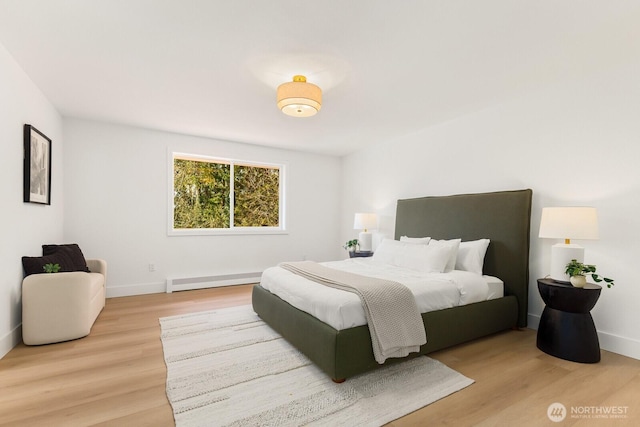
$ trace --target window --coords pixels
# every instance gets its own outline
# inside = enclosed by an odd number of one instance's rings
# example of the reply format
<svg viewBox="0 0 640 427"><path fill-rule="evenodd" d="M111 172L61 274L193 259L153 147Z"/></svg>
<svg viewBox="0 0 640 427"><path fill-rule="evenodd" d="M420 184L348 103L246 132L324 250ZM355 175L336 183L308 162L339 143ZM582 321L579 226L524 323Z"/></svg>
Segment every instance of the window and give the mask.
<svg viewBox="0 0 640 427"><path fill-rule="evenodd" d="M275 233L284 231L284 165L231 160L184 154L172 153L172 170L170 211L170 235Z"/></svg>

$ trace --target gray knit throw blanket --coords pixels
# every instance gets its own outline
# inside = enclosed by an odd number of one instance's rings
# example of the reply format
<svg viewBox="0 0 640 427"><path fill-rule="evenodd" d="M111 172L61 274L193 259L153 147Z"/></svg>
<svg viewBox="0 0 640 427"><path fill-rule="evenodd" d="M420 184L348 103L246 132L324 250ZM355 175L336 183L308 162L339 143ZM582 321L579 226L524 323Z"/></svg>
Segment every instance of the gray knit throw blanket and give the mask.
<svg viewBox="0 0 640 427"><path fill-rule="evenodd" d="M280 267L312 281L328 286L357 294L362 302L371 337L374 356L376 361L381 364L388 358L399 357L404 357L413 352L418 352L420 346L426 343L426 334L423 323L412 292L405 286L394 281L364 276L327 267L311 261L281 263Z"/></svg>

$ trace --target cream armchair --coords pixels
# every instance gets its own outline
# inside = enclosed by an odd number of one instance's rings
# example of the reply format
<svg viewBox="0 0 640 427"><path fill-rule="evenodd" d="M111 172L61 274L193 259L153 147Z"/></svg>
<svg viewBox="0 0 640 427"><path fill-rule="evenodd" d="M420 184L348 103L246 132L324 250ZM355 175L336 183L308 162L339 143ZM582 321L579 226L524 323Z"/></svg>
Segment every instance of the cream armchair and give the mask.
<svg viewBox="0 0 640 427"><path fill-rule="evenodd" d="M90 259L86 260L90 273L82 272L65 272L49 274L33 274L24 278L22 288L22 310L23 320L22 324L23 342L27 345L35 345L52 343L70 340L83 337L88 335L97 317L105 305L106 289L106 278L107 266L105 260Z"/></svg>

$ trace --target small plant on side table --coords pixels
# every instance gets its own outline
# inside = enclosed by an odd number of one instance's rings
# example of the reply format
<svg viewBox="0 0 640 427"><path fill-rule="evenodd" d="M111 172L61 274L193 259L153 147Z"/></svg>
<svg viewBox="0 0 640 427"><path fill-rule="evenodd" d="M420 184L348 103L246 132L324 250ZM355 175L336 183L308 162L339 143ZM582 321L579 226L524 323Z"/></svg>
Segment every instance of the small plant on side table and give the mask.
<svg viewBox="0 0 640 427"><path fill-rule="evenodd" d="M579 279L576 280L578 283L583 282L582 286L575 284L573 279L572 284L577 287L583 287L586 282L586 276L590 274L592 278L596 283L605 282L609 289L614 283L614 279L609 278L596 274L596 266L582 263L577 261L576 259L572 259L566 266L565 274L566 273L572 278L576 277L579 278L580 276L585 279Z"/></svg>
<svg viewBox="0 0 640 427"><path fill-rule="evenodd" d="M44 273L56 273L60 271L61 267L59 264L55 263L56 264L50 263L48 263L43 266Z"/></svg>
<svg viewBox="0 0 640 427"><path fill-rule="evenodd" d="M357 247L359 243L357 239L354 239L347 241L343 247L346 250L350 252L353 252L357 250Z"/></svg>

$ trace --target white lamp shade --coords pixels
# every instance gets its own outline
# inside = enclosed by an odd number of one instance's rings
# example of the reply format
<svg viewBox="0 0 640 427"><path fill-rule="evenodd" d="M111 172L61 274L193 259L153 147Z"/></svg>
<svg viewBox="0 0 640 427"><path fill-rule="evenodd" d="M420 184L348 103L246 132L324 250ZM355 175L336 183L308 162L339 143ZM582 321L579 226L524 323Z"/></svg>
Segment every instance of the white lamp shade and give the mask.
<svg viewBox="0 0 640 427"><path fill-rule="evenodd" d="M564 239L565 243L557 243L552 246L550 272L549 276L555 281L568 282L570 277L565 273L566 266L573 258L582 263L584 259L584 248L579 245L570 243L570 239L598 239L598 229L597 210L592 207L545 207L542 212L539 234L539 238L547 238Z"/></svg>
<svg viewBox="0 0 640 427"><path fill-rule="evenodd" d="M542 212L539 234L540 238L584 239L589 240L593 240L598 239L598 221L596 208L591 207L545 207Z"/></svg>
<svg viewBox="0 0 640 427"><path fill-rule="evenodd" d="M354 229L359 230L363 230L367 231L369 229L373 229L377 228L377 215L373 213L356 213L354 220Z"/></svg>

